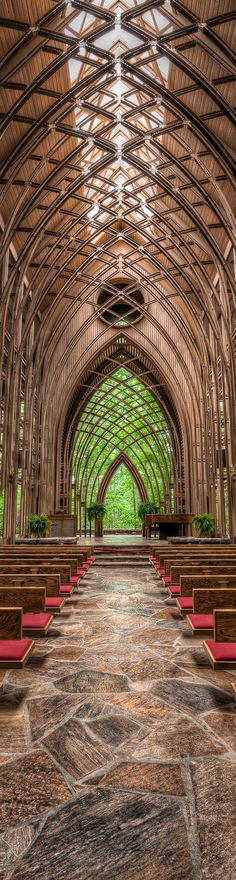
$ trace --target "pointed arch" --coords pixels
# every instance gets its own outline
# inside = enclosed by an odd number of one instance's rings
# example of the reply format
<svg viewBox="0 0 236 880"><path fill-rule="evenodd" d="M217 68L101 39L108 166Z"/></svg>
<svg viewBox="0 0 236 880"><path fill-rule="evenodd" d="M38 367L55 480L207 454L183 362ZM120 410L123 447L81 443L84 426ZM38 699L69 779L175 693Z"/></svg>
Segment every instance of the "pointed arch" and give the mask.
<svg viewBox="0 0 236 880"><path fill-rule="evenodd" d="M140 494L141 501L144 502L148 500L148 494L142 479L136 467L131 461L125 452L120 452L119 454L111 464L108 469L102 480L98 493L97 500L98 503L103 503L107 490L109 484L115 472L119 467L123 463L127 468L131 474L136 484Z"/></svg>

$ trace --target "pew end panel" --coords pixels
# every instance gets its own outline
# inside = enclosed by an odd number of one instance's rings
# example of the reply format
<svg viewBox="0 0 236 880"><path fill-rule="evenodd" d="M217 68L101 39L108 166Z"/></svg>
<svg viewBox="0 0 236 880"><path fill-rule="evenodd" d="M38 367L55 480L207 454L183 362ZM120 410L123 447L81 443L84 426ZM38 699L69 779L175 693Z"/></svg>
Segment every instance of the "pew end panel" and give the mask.
<svg viewBox="0 0 236 880"><path fill-rule="evenodd" d="M30 638L26 637L22 637L22 609L19 607L8 608L0 607L0 669L22 668L27 661L34 647L34 641Z"/></svg>
<svg viewBox="0 0 236 880"><path fill-rule="evenodd" d="M214 610L214 638L209 640L204 641L204 648L214 669L226 668L231 669L236 669L236 608L218 608Z"/></svg>
<svg viewBox="0 0 236 880"><path fill-rule="evenodd" d="M214 610L214 640L217 642L223 642L236 643L236 602L234 607L219 607Z"/></svg>
<svg viewBox="0 0 236 880"><path fill-rule="evenodd" d="M228 609L232 609L236 608L236 588L226 587L224 588L219 586L218 588L206 589L194 589L193 594L193 612L195 615L212 614L216 608ZM223 639L215 639L220 641Z"/></svg>
<svg viewBox="0 0 236 880"><path fill-rule="evenodd" d="M20 604L20 600L18 598L17 606L11 606L9 602L7 607L0 605L0 640L22 640L22 608Z"/></svg>
<svg viewBox="0 0 236 880"><path fill-rule="evenodd" d="M38 614L45 612L45 587L40 587L34 588L30 586L23 587L19 586L12 587L6 584L4 587L0 586L0 607L21 607L24 614L25 613Z"/></svg>

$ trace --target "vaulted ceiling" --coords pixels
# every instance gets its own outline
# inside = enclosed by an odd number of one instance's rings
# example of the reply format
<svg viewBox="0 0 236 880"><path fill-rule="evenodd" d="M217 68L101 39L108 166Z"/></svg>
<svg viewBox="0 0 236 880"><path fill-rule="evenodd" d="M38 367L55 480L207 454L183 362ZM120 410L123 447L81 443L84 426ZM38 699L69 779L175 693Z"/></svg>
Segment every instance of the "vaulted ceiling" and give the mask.
<svg viewBox="0 0 236 880"><path fill-rule="evenodd" d="M18 479L24 486L21 509L22 524L30 504L46 509L70 505L70 472L76 426L99 382L109 375L122 348L125 365L132 355L135 376L146 372L174 439L176 505L220 511L220 528L224 530L228 513L233 518L235 490L235 366L232 347L236 336L235 241L235 45L236 19L235 0L92 0L20 0L2 0L0 15L1 36L0 183L0 360L0 481L7 498L6 535L13 535ZM23 471L19 475L18 450L22 450Z"/></svg>
<svg viewBox="0 0 236 880"><path fill-rule="evenodd" d="M12 271L16 285L20 276L27 279L27 297L32 296L31 315L38 314L46 337L48 328L62 317L62 312L70 314L70 305L88 302L104 287L113 298L113 283L123 277L138 280L145 295L142 314L147 315L153 303L163 305L174 318L177 309L192 329L205 312L217 332L217 319L212 304L216 272L223 266L231 285L232 276L225 259L234 235L234 120L235 70L233 49L235 34L235 1L225 0L216 4L214 0L172 0L93 0L89 2L50 0L20 0L1 0L1 19L3 56L1 63L2 104L1 117L1 212L4 225L3 248L13 241L17 260ZM128 291L123 298L132 303L132 296Z"/></svg>

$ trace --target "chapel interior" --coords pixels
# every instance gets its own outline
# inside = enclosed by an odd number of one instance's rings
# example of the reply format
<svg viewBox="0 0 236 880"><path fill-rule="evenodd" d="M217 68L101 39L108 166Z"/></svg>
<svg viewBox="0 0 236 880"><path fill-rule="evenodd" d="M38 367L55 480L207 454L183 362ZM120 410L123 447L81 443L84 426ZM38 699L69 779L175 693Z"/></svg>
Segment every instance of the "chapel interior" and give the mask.
<svg viewBox="0 0 236 880"><path fill-rule="evenodd" d="M0 790L0 880L139 880L232 880L236 875L235 829L236 747L236 320L235 68L236 0L33 0L1 0L0 21Z"/></svg>

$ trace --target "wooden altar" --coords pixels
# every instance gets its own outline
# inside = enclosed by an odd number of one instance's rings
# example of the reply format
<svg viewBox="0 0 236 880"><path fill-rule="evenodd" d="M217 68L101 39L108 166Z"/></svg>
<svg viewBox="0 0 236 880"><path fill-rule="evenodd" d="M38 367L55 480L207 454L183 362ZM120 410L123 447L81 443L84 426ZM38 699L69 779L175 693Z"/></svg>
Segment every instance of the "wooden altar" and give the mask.
<svg viewBox="0 0 236 880"><path fill-rule="evenodd" d="M178 536L182 537L191 536L192 532L191 526L193 517L193 514L176 514L156 514L146 515L144 521L144 536L150 540L152 531L159 529L159 536L160 540L165 540L169 537Z"/></svg>
<svg viewBox="0 0 236 880"><path fill-rule="evenodd" d="M53 513L48 515L51 522L51 527L49 537L75 537L77 533L77 515L61 514Z"/></svg>

